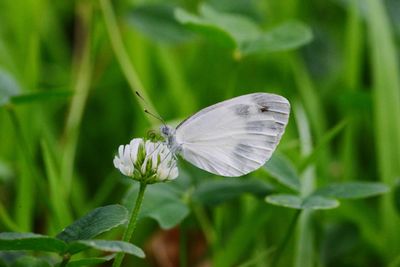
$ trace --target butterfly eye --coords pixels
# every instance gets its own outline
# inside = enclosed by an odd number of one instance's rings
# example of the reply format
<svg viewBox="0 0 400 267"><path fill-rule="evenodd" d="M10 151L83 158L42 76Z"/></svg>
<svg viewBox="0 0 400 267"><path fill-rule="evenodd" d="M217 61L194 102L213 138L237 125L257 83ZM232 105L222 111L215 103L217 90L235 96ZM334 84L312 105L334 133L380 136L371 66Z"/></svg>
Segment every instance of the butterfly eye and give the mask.
<svg viewBox="0 0 400 267"><path fill-rule="evenodd" d="M161 130L162 135L167 136L171 135L170 134L170 130L167 126L163 126L162 125Z"/></svg>

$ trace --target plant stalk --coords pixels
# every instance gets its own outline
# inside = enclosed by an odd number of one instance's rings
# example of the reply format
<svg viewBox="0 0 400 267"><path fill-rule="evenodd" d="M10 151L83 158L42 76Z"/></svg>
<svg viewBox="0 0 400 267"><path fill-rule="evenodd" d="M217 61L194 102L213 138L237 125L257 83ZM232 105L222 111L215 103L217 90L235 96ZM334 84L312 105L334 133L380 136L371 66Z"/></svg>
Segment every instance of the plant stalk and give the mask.
<svg viewBox="0 0 400 267"><path fill-rule="evenodd" d="M109 0L100 0L100 5L103 15L106 27L114 53L125 77L127 80L132 91L134 95L141 95L137 99L141 107L145 110L150 110L157 114L158 114L154 106L151 102L143 85L138 75L136 70L133 65L129 60L129 56L124 46L122 39L121 34L118 28L117 21L111 4ZM158 120L152 116L146 116L152 126L160 124Z"/></svg>
<svg viewBox="0 0 400 267"><path fill-rule="evenodd" d="M137 223L137 218L143 201L145 189L146 189L147 184L143 182L141 182L138 194L133 211L131 213L127 228L126 229L123 235L122 241L129 242L130 242L131 239ZM118 253L116 257L112 266L115 267L120 267L124 257L124 253Z"/></svg>
<svg viewBox="0 0 400 267"><path fill-rule="evenodd" d="M187 247L188 241L186 237L187 233L186 229L184 224L181 224L179 228L179 261L180 267L187 267L187 261L188 251Z"/></svg>
<svg viewBox="0 0 400 267"><path fill-rule="evenodd" d="M32 227L33 219L33 209L35 201L35 193L36 189L34 179L37 179L38 176L34 167L32 155L29 142L27 141L23 132L21 124L19 119L13 106L8 108L8 112L17 137L22 162L23 166L27 168L27 170L24 174L23 170L18 181L17 186L18 184L15 209L16 211L16 223L19 228L25 231L31 231ZM36 180L39 189L41 185L40 181ZM26 172L30 173L31 177L26 174ZM20 168L22 170L25 168Z"/></svg>
<svg viewBox="0 0 400 267"><path fill-rule="evenodd" d="M92 43L91 28L93 18L92 17L93 7L91 3L87 2L80 2L77 7L77 17L80 19L76 31L76 39L80 41L76 45L74 55L76 62L74 68L76 77L73 82L74 94L69 109L64 131L63 144L63 153L61 165L61 177L65 186L64 190L67 198L72 194L71 189L72 185L77 186L73 181L73 172L80 128L82 121L91 85L92 71L92 60L91 51Z"/></svg>
<svg viewBox="0 0 400 267"><path fill-rule="evenodd" d="M292 236L299 217L301 213L302 210L297 210L289 226L285 236L282 241L277 250L271 262L270 266L273 267L277 266L278 263L280 258L286 247L291 237Z"/></svg>
<svg viewBox="0 0 400 267"><path fill-rule="evenodd" d="M202 206L196 204L192 204L192 209L202 231L207 241L207 243L213 247L215 246L217 238L215 230L212 225L206 213L206 212Z"/></svg>
<svg viewBox="0 0 400 267"><path fill-rule="evenodd" d="M59 266L62 267L68 266L67 265L70 260L71 256L68 252L67 254L63 255L63 259Z"/></svg>

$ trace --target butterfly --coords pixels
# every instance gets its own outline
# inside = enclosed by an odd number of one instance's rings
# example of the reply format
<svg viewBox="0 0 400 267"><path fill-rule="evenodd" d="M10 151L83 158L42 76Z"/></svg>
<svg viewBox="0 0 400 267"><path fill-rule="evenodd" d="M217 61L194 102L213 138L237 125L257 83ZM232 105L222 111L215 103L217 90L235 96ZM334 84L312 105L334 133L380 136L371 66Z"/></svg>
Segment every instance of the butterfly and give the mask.
<svg viewBox="0 0 400 267"><path fill-rule="evenodd" d="M174 155L178 155L195 166L208 172L222 176L235 177L247 174L259 168L269 160L279 143L289 119L290 105L287 99L279 95L266 93L253 93L236 97L210 106L201 110L183 121L175 128L165 125L160 128L161 134L165 139L168 147Z"/></svg>

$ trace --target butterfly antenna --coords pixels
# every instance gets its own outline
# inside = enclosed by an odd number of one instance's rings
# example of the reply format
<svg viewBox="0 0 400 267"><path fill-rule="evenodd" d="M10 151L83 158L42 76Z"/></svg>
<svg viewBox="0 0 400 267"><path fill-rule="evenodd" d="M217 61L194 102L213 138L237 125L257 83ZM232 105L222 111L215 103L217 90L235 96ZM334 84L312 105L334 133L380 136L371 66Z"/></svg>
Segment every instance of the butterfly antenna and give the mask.
<svg viewBox="0 0 400 267"><path fill-rule="evenodd" d="M144 112L149 115L155 118L161 122L165 127L166 125L166 124L164 120L163 120L161 116L157 115L156 115L152 113L146 109L144 109Z"/></svg>
<svg viewBox="0 0 400 267"><path fill-rule="evenodd" d="M149 115L158 120L165 126L166 126L166 123L165 122L159 114L155 112L156 113L153 113L149 111L146 109L144 109L144 112ZM135 95L136 94L138 98L142 100L146 106L150 106L149 105L142 95L137 91L135 91Z"/></svg>

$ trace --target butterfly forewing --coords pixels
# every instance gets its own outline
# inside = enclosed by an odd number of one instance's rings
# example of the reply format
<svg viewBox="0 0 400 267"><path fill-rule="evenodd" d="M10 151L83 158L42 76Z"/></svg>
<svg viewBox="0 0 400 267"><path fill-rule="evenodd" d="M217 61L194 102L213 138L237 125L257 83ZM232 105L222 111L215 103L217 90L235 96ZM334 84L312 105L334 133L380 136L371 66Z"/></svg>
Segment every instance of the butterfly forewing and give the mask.
<svg viewBox="0 0 400 267"><path fill-rule="evenodd" d="M224 176L239 176L244 175L260 167L269 159L279 143L288 121L290 109L290 104L284 97L272 94L262 93L257 93L241 96L215 104L200 111L187 119L178 126L175 133L176 142L180 147L180 153L183 158L198 167L212 173Z"/></svg>

